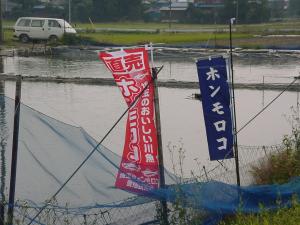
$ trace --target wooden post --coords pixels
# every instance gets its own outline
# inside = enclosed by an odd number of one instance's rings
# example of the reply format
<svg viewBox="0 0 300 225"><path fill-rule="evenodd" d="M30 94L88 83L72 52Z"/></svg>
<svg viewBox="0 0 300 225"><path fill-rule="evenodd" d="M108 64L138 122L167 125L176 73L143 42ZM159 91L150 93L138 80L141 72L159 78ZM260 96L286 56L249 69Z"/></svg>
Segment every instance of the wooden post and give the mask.
<svg viewBox="0 0 300 225"><path fill-rule="evenodd" d="M172 5L172 0L169 0L169 31L171 28L171 17L172 11L171 13Z"/></svg>
<svg viewBox="0 0 300 225"><path fill-rule="evenodd" d="M158 95L157 78L157 72L156 68L152 68L152 72L154 87L154 95L155 115L155 119L157 132L158 148L158 154L159 168L160 182L159 184L160 188L164 188L165 186L164 166L163 159L162 143L161 130L160 114L159 101ZM163 225L168 225L168 213L167 202L164 200L161 201L162 219Z"/></svg>
<svg viewBox="0 0 300 225"><path fill-rule="evenodd" d="M2 6L2 1L0 0L0 44L3 44L4 39L3 36L4 38L3 31L3 21Z"/></svg>
<svg viewBox="0 0 300 225"><path fill-rule="evenodd" d="M234 80L233 65L232 46L232 25L235 19L236 18L231 18L229 22L230 40L230 55L231 71L231 75L232 95L233 113L234 122L233 126L234 138L234 147L235 159L236 169L237 185L240 186L240 181L239 164L238 148L237 137L237 130L236 125L237 127L236 116L235 101L234 84Z"/></svg>
<svg viewBox="0 0 300 225"><path fill-rule="evenodd" d="M208 182L209 181L208 174L207 173L206 168L207 167L203 166L204 174L205 172L206 181Z"/></svg>
<svg viewBox="0 0 300 225"><path fill-rule="evenodd" d="M1 101L0 108L0 127L1 125L0 131L2 134L0 145L0 161L1 165L0 168L1 174L0 181L1 179L0 190L1 201L0 204L0 225L4 225L4 220L5 220L4 216L5 210L5 187L6 167L6 161L5 157L6 145L7 138L5 137L7 132L6 133L6 128L5 123L6 125L5 118L5 101ZM0 95L4 96L5 92L5 82L4 80L0 80ZM3 59L4 58L0 57L0 73L4 73L3 63Z"/></svg>
<svg viewBox="0 0 300 225"><path fill-rule="evenodd" d="M8 225L13 225L13 216L14 210L15 192L16 178L17 162L18 144L19 130L19 126L20 110L21 104L20 106L21 92L21 82L22 78L19 74L19 76L17 76L16 86L15 99L15 110L14 119L13 140L12 151L11 170L10 185L9 194L8 215L7 213Z"/></svg>
<svg viewBox="0 0 300 225"><path fill-rule="evenodd" d="M262 107L264 107L264 92L265 86L264 75L263 77L263 82L262 95Z"/></svg>
<svg viewBox="0 0 300 225"><path fill-rule="evenodd" d="M69 2L68 6L69 16L68 14L69 18L68 21L70 25L71 23L71 9L72 11L71 4L71 0L69 0L68 4Z"/></svg>

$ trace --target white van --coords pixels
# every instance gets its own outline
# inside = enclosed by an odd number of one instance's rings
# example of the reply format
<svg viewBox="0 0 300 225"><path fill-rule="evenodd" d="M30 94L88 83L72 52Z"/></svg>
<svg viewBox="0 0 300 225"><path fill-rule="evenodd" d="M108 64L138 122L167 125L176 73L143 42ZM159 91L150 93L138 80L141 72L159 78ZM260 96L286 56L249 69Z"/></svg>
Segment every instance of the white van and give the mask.
<svg viewBox="0 0 300 225"><path fill-rule="evenodd" d="M69 23L62 19L52 18L27 17L20 17L16 22L14 29L14 37L18 38L21 42L25 43L31 40L37 39L44 40L49 40L55 42L62 37L64 33L72 34L76 34L76 31Z"/></svg>

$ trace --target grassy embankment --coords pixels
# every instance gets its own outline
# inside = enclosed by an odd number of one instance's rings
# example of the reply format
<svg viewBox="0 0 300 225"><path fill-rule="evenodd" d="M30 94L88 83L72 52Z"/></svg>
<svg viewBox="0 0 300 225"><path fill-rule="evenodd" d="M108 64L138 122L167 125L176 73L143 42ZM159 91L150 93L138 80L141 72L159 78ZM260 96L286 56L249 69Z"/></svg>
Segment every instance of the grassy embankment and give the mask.
<svg viewBox="0 0 300 225"><path fill-rule="evenodd" d="M199 32L175 33L177 32L167 33L163 31L170 29L169 28L168 24L160 23L106 23L104 24L94 24L94 27L90 24L76 24L76 26L91 32L89 33L81 33L82 37L98 41L103 43L126 44L154 43L177 44L197 44L215 46L219 47L228 46L229 42L228 41L229 35L227 31L224 32L224 28L228 30L228 25L210 25L188 24L171 24L171 30L199 30ZM234 44L236 47L249 48L264 48L265 46L300 45L300 38L294 37L285 38L283 37L270 38L263 37L264 35L275 34L300 34L300 31L293 31L296 27L300 27L300 21L294 21L292 22L282 22L262 24L236 25L234 27L235 31L233 33ZM124 32L110 32L92 33L94 28L108 28L131 29L153 29L158 32L150 34L138 32L134 33ZM216 30L216 32L206 30L208 29Z"/></svg>
<svg viewBox="0 0 300 225"><path fill-rule="evenodd" d="M267 159L255 166L253 166L251 172L255 180L255 184L283 184L288 182L291 178L300 176L300 136L299 125L297 124L296 130L293 126L293 135L285 137L283 141L285 147L284 151L270 155ZM220 225L290 225L300 225L300 196L295 196L291 199L292 205L290 208L284 207L276 211L268 211L264 210L262 205L262 212L258 214L244 215L239 213L234 217L221 222ZM299 123L299 119L297 116L295 120ZM277 203L280 204L280 196Z"/></svg>
<svg viewBox="0 0 300 225"><path fill-rule="evenodd" d="M299 203L295 203L292 208L284 208L272 213L265 211L257 215L250 215L246 216L241 214L238 214L234 220L229 220L225 222L221 222L220 225L299 225L300 223L300 207Z"/></svg>
<svg viewBox="0 0 300 225"><path fill-rule="evenodd" d="M98 43L109 44L134 45L151 42L153 43L176 44L197 44L215 46L228 46L228 32L222 29L228 29L228 25L209 25L187 24L171 24L171 28L175 32L164 32L170 28L167 23L155 23L126 22L122 23L105 23L87 24L79 23L72 25L82 29L84 31L79 33L80 38L87 41L81 43ZM266 38L261 36L268 34L300 34L300 31L293 31L293 29L300 26L300 21L294 21L292 22L288 22L248 25L234 25L234 29L237 29L233 32L234 44L236 47L251 48L262 48L267 45L271 46L290 45L300 45L300 37L280 38ZM5 30L5 44L9 46L17 45L18 43L12 40L12 30ZM98 28L112 28L120 30L118 31L106 31L94 32ZM153 29L152 33L141 31L126 31L126 29ZM181 33L174 30L197 30L200 32L189 32ZM8 21L3 25L12 26L14 22Z"/></svg>

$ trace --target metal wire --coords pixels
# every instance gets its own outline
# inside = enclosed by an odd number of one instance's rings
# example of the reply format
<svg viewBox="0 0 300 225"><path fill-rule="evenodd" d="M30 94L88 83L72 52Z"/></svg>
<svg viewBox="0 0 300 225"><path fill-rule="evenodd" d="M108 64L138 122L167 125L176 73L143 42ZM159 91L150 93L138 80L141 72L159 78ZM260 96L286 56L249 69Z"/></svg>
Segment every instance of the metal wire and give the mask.
<svg viewBox="0 0 300 225"><path fill-rule="evenodd" d="M283 90L272 100L261 110L255 115L239 129L236 133L237 134L243 130L245 128L253 121L262 113L274 102L285 92L300 78L298 76L297 78L293 78L295 79L288 85L287 85L285 89Z"/></svg>
<svg viewBox="0 0 300 225"><path fill-rule="evenodd" d="M104 136L93 149L86 157L82 162L74 171L69 177L61 186L52 196L46 203L39 211L31 220L28 224L29 225L40 215L45 208L47 208L49 202L55 198L57 198L56 197L66 185L75 175L88 160L103 142L114 129L117 125L130 109L131 107L135 105L135 104L149 86L153 81L153 77L151 80L140 93L134 100L127 108L117 120L109 130ZM163 67L160 67L158 71L157 70L157 74L161 71Z"/></svg>

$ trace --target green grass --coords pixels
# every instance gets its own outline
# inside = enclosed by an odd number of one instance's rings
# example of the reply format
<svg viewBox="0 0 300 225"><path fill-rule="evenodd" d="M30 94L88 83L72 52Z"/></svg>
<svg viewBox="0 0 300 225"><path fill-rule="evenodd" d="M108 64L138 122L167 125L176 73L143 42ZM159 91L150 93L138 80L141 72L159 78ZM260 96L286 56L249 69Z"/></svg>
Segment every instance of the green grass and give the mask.
<svg viewBox="0 0 300 225"><path fill-rule="evenodd" d="M104 43L108 44L131 45L142 44L151 42L156 43L174 44L203 43L216 41L220 40L219 45L227 45L229 37L228 32L221 32L215 33L211 32L185 33L167 33L163 30L169 28L169 23L154 23L132 22L118 22L116 23L96 23L92 25L89 23L76 23L76 28L81 28L86 29L89 31L80 33L80 37L84 39L90 40L90 43ZM261 48L265 46L265 43L253 42L252 37L257 34L277 34L281 32L280 29L292 29L296 27L300 27L300 20L297 21L283 22L259 24L241 25L238 24L233 26L236 30L233 34L233 38L236 40L246 40L242 43L239 43L238 47L244 47ZM171 29L208 29L206 28L215 29L228 29L228 24L218 25L189 24L173 23L171 25ZM151 29L159 31L155 33L139 32L126 32L122 31L114 32L99 32L93 33L93 28L113 28L122 30L123 29ZM6 30L5 33L5 44L10 45L18 45L18 43L12 41L12 31ZM5 27L14 25L15 21L4 21L3 25ZM297 32L286 32L283 34L300 34L298 30ZM88 41L82 43L89 43Z"/></svg>
<svg viewBox="0 0 300 225"><path fill-rule="evenodd" d="M300 217L300 207L299 203L295 202L294 202L292 207L290 208L286 208L284 207L276 211L270 212L264 210L259 214L244 215L239 213L234 217L229 218L226 220L222 221L219 225L299 225Z"/></svg>
<svg viewBox="0 0 300 225"><path fill-rule="evenodd" d="M135 29L143 29L141 28L150 29L169 29L169 23L154 23L132 22L118 22L116 23L94 23L93 26L89 23L73 23L76 27L89 29L96 28L106 28ZM233 26L240 32L260 32L269 29L292 29L300 26L300 20L295 20L297 21L278 22L258 24L253 24L241 25L239 24ZM228 24L189 24L175 23L171 23L171 29L196 29L215 28L219 29L224 28L228 28Z"/></svg>
<svg viewBox="0 0 300 225"><path fill-rule="evenodd" d="M239 25L236 25L237 30L240 32L241 32L260 33L268 31L274 32L278 32L279 30L283 30L299 28L300 26L300 21L298 20L294 21L286 22L267 23L255 24Z"/></svg>
<svg viewBox="0 0 300 225"><path fill-rule="evenodd" d="M11 30L4 30L4 45L7 46L14 46L18 43L13 39L13 31Z"/></svg>
<svg viewBox="0 0 300 225"><path fill-rule="evenodd" d="M228 34L224 33L219 34L207 33L160 33L156 34L142 33L121 33L105 32L100 33L95 33L81 34L81 37L85 38L89 38L96 41L101 43L124 44L138 44L151 43L149 42L156 43L174 44L177 43L201 43L209 41L207 40L212 40L216 38L218 40L225 40L229 38ZM248 34L234 34L234 38L247 38L252 36Z"/></svg>
<svg viewBox="0 0 300 225"><path fill-rule="evenodd" d="M96 42L105 43L130 45L148 43L150 42L155 43L176 44L191 43L202 43L211 42L215 40L222 40L221 45L229 39L228 33L213 33L209 32L189 33L164 33L163 30L169 28L169 23L153 23L131 22L119 22L117 23L96 23L92 25L89 23L77 23L75 27L87 29L91 31L95 28L104 28L127 29L152 29L161 31L157 33L125 32L109 32L87 33L81 33L81 37L90 39ZM235 25L236 31L233 35L233 39L250 39L257 34L279 34L281 29L292 29L298 26L300 27L300 21L292 21L290 22L282 22L259 24L239 25ZM189 24L173 23L171 25L171 29L208 29L206 28L215 29L221 29L228 28L228 24L218 25ZM265 43L251 43L251 41L247 41L239 47L261 48L265 47ZM270 30L275 30L271 32ZM295 33L300 33L299 31Z"/></svg>
<svg viewBox="0 0 300 225"><path fill-rule="evenodd" d="M14 25L16 21L8 20L4 20L3 23L4 28L6 26L14 26Z"/></svg>
<svg viewBox="0 0 300 225"><path fill-rule="evenodd" d="M227 40L229 37L228 33L167 33L163 32L157 33L130 32L99 32L95 33L89 32L84 32L79 34L81 38L90 40L93 42L103 43L118 44L130 45L148 43L150 42L155 43L176 44L189 43L193 43L206 42L210 40ZM123 23L99 23L95 24L94 23L95 27L104 28L111 28L128 29L126 28L137 29L145 28L154 29L167 29L169 24L161 23L138 23L140 22L133 23L125 22ZM209 25L179 24L172 24L172 28L181 29L196 29L200 27L203 28L213 27ZM12 45L17 44L12 41L13 32L10 30L5 30L5 44L9 44ZM239 34L235 33L233 37L236 38L247 38L252 36L249 34ZM92 30L91 24L77 24L76 27L84 28ZM13 25L13 21L5 21L3 26L9 26ZM214 29L215 27L222 28L222 25L213 25Z"/></svg>
<svg viewBox="0 0 300 225"><path fill-rule="evenodd" d="M132 22L124 21L126 22L97 23L93 23L93 27L90 23L79 23L75 22L71 24L79 28L84 28L88 29L97 28L104 28L135 29L143 29L141 28L150 29L169 29L169 23L154 23L136 22ZM300 27L300 20L296 20L292 21L280 22L275 22L256 24L237 24L233 26L238 29L238 31L248 32L252 32L261 31L269 29L292 29ZM194 29L217 28L228 28L228 24L193 24L175 23L171 23L171 29ZM15 21L9 20L10 21L4 20L3 23L4 26L13 26L15 23Z"/></svg>
<svg viewBox="0 0 300 225"><path fill-rule="evenodd" d="M134 22L119 22L115 23L94 23L93 26L90 23L73 23L74 26L76 24L76 27L81 28L85 28L89 29L96 28L109 28L130 29L169 29L169 24L167 23L154 23ZM191 29L212 28L221 28L226 27L228 26L222 25L208 25L192 24L172 23L171 24L171 29Z"/></svg>
<svg viewBox="0 0 300 225"><path fill-rule="evenodd" d="M237 218L230 222L224 222L219 225L299 225L300 217L300 206L296 207L291 209L280 210L277 212L260 214L258 215L240 216Z"/></svg>
<svg viewBox="0 0 300 225"><path fill-rule="evenodd" d="M160 33L156 34L146 33L141 33L135 32L137 33L103 32L97 33L80 33L80 37L83 39L87 39L94 43L96 42L99 43L120 44L129 45L141 44L153 42L152 43L178 44L189 43L205 43L210 40L210 41L215 40L228 40L229 36L227 33L219 33L215 34L211 33ZM4 35L5 45L15 45L18 43L13 40L13 30L5 30ZM247 38L252 36L247 34L234 34L233 37L236 38Z"/></svg>

